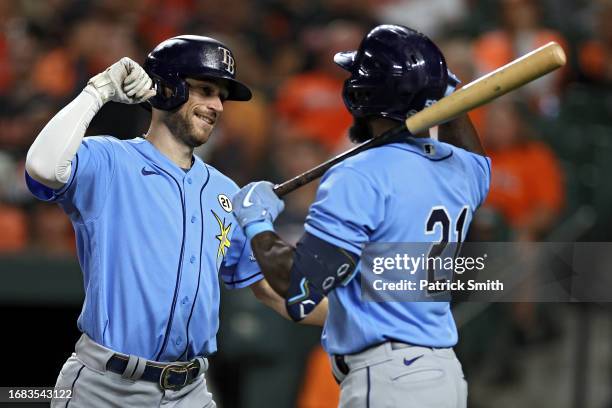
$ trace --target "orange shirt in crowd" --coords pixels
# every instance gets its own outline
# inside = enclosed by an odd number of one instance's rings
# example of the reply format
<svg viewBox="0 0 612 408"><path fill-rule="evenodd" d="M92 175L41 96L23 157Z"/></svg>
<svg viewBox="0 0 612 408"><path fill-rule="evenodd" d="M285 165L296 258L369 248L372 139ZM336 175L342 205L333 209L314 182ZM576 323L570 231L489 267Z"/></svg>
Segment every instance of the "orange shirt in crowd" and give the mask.
<svg viewBox="0 0 612 408"><path fill-rule="evenodd" d="M306 134L314 137L330 150L334 149L339 142L344 136L352 123L352 118L343 103L342 96L343 80L328 75L320 72L311 72L297 75L289 79L279 90L276 106L277 110L281 116Z"/></svg>
<svg viewBox="0 0 612 408"><path fill-rule="evenodd" d="M139 14L140 19L137 26L140 37L144 40L148 47L152 47L169 38L182 34L181 27L190 16L194 8L194 0L144 0L142 4L142 10L147 11Z"/></svg>
<svg viewBox="0 0 612 408"><path fill-rule="evenodd" d="M77 74L74 62L68 50L64 48L58 48L48 52L37 61L33 69L33 82L37 89L42 92L53 97L64 97L70 94L76 86L76 82Z"/></svg>
<svg viewBox="0 0 612 408"><path fill-rule="evenodd" d="M579 50L579 62L581 70L590 78L594 80L600 80L611 79L612 71L609 67L612 62L612 56L606 49L603 44L594 40L584 43Z"/></svg>
<svg viewBox="0 0 612 408"><path fill-rule="evenodd" d="M19 208L5 205L0 205L0 252L11 252L23 250L27 246L28 238L27 221L26 216L23 210Z"/></svg>
<svg viewBox="0 0 612 408"><path fill-rule="evenodd" d="M512 36L506 30L496 30L484 34L474 42L474 59L477 70L481 73L487 73L497 68L510 62L519 56ZM561 34L553 30L541 29L533 34L532 41L528 48L532 50L544 45L551 41L557 42L567 51L566 41Z"/></svg>
<svg viewBox="0 0 612 408"><path fill-rule="evenodd" d="M3 33L0 33L0 88L0 92L6 91L10 86L12 78L10 67L9 56L8 41Z"/></svg>
<svg viewBox="0 0 612 408"><path fill-rule="evenodd" d="M339 403L340 395L340 389L333 376L331 369L331 365L327 353L323 350L321 346L316 346L310 354L307 362L303 386L298 398L297 408L337 408Z"/></svg>
<svg viewBox="0 0 612 408"><path fill-rule="evenodd" d="M559 164L550 148L543 143L531 141L511 148L496 152L489 152L492 162L492 177L490 190L486 204L498 210L512 227L520 227L525 223L533 210L543 207L555 213L559 212L564 202L564 192L562 172Z"/></svg>

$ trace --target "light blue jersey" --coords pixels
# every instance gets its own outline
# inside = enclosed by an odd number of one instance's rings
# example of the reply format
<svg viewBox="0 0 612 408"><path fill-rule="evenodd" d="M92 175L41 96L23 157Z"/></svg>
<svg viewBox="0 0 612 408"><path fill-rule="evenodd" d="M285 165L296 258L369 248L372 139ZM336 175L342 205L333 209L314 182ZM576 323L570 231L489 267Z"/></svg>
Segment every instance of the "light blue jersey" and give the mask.
<svg viewBox="0 0 612 408"><path fill-rule="evenodd" d="M489 159L431 139L413 139L408 143L396 143L368 150L346 160L330 169L323 178L314 203L307 218L305 227L307 232L329 243L360 255L364 245L371 242L399 243L434 242L441 240L435 217L446 212L454 226L458 218L463 217L461 234L464 239L474 212L486 198L490 181L490 163ZM457 343L457 331L448 302L366 302L361 300L360 269L358 264L356 276L345 286L336 288L329 295L329 312L323 335L323 345L328 353L344 355L359 352L369 347L391 340L430 347L451 347ZM451 233L448 242L457 242L457 233Z"/></svg>
<svg viewBox="0 0 612 408"><path fill-rule="evenodd" d="M180 168L144 139L140 138L124 141L109 137L89 137L84 139L72 163L71 178L62 189L54 191L27 177L29 188L40 199L57 202L69 216L75 229L79 261L83 272L85 295L84 305L78 321L79 328L96 342L119 352L158 361L186 360L216 352L216 335L219 324L219 273L229 289L245 287L263 278L251 253L250 247L233 217L230 198L239 189L234 182L196 157L189 172Z"/></svg>

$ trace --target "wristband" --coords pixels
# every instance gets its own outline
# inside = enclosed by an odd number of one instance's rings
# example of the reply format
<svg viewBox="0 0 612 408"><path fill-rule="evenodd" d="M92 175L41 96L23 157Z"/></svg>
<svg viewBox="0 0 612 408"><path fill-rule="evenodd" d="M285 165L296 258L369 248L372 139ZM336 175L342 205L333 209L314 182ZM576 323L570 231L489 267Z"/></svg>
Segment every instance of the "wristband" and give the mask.
<svg viewBox="0 0 612 408"><path fill-rule="evenodd" d="M266 220L258 221L247 225L244 229L248 242L256 235L263 232L270 231L274 231L274 227L273 227L272 223Z"/></svg>

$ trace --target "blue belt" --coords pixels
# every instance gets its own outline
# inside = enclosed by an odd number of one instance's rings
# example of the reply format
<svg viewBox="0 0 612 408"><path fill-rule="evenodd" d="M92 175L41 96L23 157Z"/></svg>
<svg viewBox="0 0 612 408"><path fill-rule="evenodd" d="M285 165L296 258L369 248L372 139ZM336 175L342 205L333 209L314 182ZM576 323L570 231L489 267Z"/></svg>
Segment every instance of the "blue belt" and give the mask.
<svg viewBox="0 0 612 408"><path fill-rule="evenodd" d="M147 362L143 373L140 379L147 381L156 383L164 390L179 390L192 383L196 380L200 371L200 364L198 360L193 360L187 364L182 365L170 363L166 364L159 364ZM118 354L114 354L109 360L106 366L107 370L120 374L123 374L127 368L129 357Z"/></svg>

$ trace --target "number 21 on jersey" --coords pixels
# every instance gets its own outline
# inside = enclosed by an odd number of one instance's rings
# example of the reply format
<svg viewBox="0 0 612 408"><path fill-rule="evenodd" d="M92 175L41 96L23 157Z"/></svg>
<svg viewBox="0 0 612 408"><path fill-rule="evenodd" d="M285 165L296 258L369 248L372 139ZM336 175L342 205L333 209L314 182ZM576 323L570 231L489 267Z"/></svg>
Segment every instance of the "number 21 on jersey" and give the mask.
<svg viewBox="0 0 612 408"><path fill-rule="evenodd" d="M456 242L456 248L452 257L456 258L458 254L465 236L465 226L470 207L466 205L462 207L457 217L453 219L451 215L445 206L436 206L431 209L425 225L425 234L430 235L435 234L437 229L441 232L440 237L432 246L427 256L429 258L441 257L449 242ZM427 262L427 279L429 283L434 283L437 281L447 281L443 279L436 280L434 266L431 262ZM451 227L454 226L453 231L456 236L451 237ZM428 291L434 293L437 291Z"/></svg>

